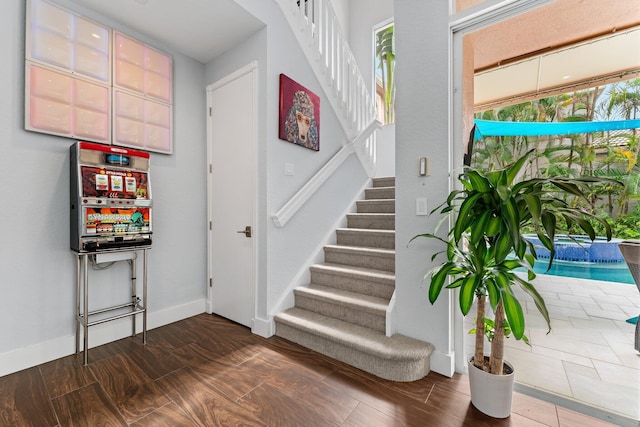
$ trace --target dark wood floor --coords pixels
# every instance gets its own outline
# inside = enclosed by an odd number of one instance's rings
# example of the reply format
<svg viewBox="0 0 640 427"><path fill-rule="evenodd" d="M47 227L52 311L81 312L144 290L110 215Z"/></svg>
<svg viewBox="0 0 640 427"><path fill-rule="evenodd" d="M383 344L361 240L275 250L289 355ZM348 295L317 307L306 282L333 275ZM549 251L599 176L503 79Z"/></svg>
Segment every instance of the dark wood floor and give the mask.
<svg viewBox="0 0 640 427"><path fill-rule="evenodd" d="M581 426L603 426L609 424L518 393L514 394L513 413L507 420L497 420L482 415L469 402L467 376L457 375L451 379L432 373L422 380L410 383L396 383L383 380L276 337L267 339L251 334L248 329L216 316L204 314L149 331L147 345L143 346L140 338L128 338L89 350L90 366L82 367L82 355L70 356L0 378L0 426L172 426L305 426Z"/></svg>

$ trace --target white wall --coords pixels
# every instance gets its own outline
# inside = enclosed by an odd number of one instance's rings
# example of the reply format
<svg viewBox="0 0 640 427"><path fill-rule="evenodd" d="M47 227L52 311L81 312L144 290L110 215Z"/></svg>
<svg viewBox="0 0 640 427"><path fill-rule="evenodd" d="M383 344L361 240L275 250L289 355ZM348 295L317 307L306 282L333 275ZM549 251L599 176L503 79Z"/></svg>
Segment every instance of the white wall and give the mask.
<svg viewBox="0 0 640 427"><path fill-rule="evenodd" d="M338 121L275 2L237 1L269 25L206 67L100 16L70 0L58 0L59 5L119 30L172 55L174 60L174 155L151 154L151 177L154 202L154 243L149 255L149 324L151 328L205 311L206 285L206 85L257 59L259 74L259 193L258 210L260 217L259 278L257 315L266 321L287 291L304 273L304 264L318 255L320 247L335 224L340 221L368 179L353 154L285 228L276 228L270 218L346 141ZM74 349L75 258L69 249L69 147L73 140L23 131L24 45L25 2L12 0L6 4L2 18L2 45L6 59L0 66L5 102L1 104L2 154L0 158L0 181L1 219L5 226L0 247L0 375L72 353ZM278 139L278 77L281 71L321 96L320 152L314 152ZM118 263L112 269L90 274L90 310L119 303L128 297L129 272L126 263ZM130 322L126 319L90 328L90 347L129 335ZM295 164L295 176L284 176L284 162Z"/></svg>
<svg viewBox="0 0 640 427"><path fill-rule="evenodd" d="M398 60L396 71L397 86L396 145L396 281L398 324L398 332L432 343L436 347L430 363L434 371L449 375L453 372L454 362L450 324L451 320L451 302L449 294L444 294L433 307L427 300L427 284L423 282L423 276L430 267L431 254L442 249L435 241L415 241L407 247L410 239L417 234L433 231L439 218L415 215L415 198L427 197L429 210L441 203L448 193L450 168L448 114L449 103L448 8L447 2L426 2L419 0L395 0L395 18L396 48ZM423 156L430 157L431 175L427 177L418 177L418 159Z"/></svg>
<svg viewBox="0 0 640 427"><path fill-rule="evenodd" d="M292 286L304 282L308 263L321 257L321 245L333 238L333 228L342 222L368 180L355 155L351 156L284 228L276 228L270 217L347 142L337 119L275 2L238 0L240 4L266 23L267 27L205 67L83 7L72 0L57 0L58 4L130 35L174 56L174 155L151 154L151 176L154 201L154 243L149 255L149 328L154 327L205 311L206 292L206 86L232 71L254 60L258 60L259 80L259 206L260 224L258 318L267 321ZM5 102L1 104L0 198L2 205L0 220L5 225L0 249L0 376L74 352L74 324L75 258L69 249L69 147L73 140L24 131L24 1L12 0L5 4L1 19L5 60L0 67L0 73ZM279 73L284 73L321 96L320 152L314 152L278 139ZM128 266L120 263L109 270L91 273L91 309L113 305L128 297ZM127 319L93 327L90 334L90 347L129 335L130 323ZM295 176L284 176L284 163L293 163Z"/></svg>
<svg viewBox="0 0 640 427"><path fill-rule="evenodd" d="M395 134L396 128L395 124L384 125L377 134L376 147L376 166L375 177L391 177L396 176L395 167L396 156L395 149Z"/></svg>
<svg viewBox="0 0 640 427"><path fill-rule="evenodd" d="M394 17L394 0L349 0L350 10L349 32L348 34L350 46L353 52L361 72L368 85L368 90L373 94L373 57L375 48L373 44L373 28L378 25Z"/></svg>
<svg viewBox="0 0 640 427"><path fill-rule="evenodd" d="M371 96L374 92L374 64L373 60L375 52L373 37L373 28L393 18L394 12L393 0L349 0L349 43ZM376 177L395 176L395 125L384 126L377 136L377 160Z"/></svg>
<svg viewBox="0 0 640 427"><path fill-rule="evenodd" d="M3 225L0 246L0 375L74 352L74 333L75 257L69 249L69 148L73 140L24 131L24 36L25 2L20 0L3 1L3 12L0 17L1 45L5 57L0 66L0 87L4 95L0 115L0 221ZM172 55L174 62L174 155L151 154L151 179L154 202L154 243L149 255L149 293L148 297L149 323L151 327L204 311L206 292L206 206L204 197L206 184L205 163L205 117L204 66L98 16L68 0L58 0L59 4L131 35ZM90 309L108 306L129 298L128 265L120 263L113 268L90 275ZM126 335L130 329L128 321L117 321L91 328L90 346Z"/></svg>
<svg viewBox="0 0 640 427"><path fill-rule="evenodd" d="M268 25L265 29L246 42L207 64L205 80L208 85L231 71L254 60L258 60L259 83L259 127L264 130L259 137L259 165L266 165L259 172L259 203L260 221L258 235L259 248L258 259L257 321L268 323L283 298L291 295L290 287L304 283L309 263L317 257L325 240L333 236L335 224L343 220L345 212L352 208L352 202L368 180L354 153L300 211L282 228L275 227L270 216L280 209L347 141L339 122L327 98L295 39L287 22L275 2L258 2L241 0L237 2ZM321 97L320 126L320 151L316 152L278 139L279 76L281 72L285 74ZM284 163L294 164L294 176L284 175Z"/></svg>
<svg viewBox="0 0 640 427"><path fill-rule="evenodd" d="M341 29L344 31L345 38L349 38L350 28L350 14L351 4L350 0L330 0L340 24Z"/></svg>

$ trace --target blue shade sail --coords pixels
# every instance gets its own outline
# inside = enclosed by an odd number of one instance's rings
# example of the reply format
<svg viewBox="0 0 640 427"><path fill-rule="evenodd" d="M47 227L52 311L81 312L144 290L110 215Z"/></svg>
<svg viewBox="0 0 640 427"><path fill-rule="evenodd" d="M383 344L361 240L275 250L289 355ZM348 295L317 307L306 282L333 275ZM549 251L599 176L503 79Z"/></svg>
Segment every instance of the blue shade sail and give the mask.
<svg viewBox="0 0 640 427"><path fill-rule="evenodd" d="M588 133L617 130L640 128L640 120L601 121L597 122L508 122L481 120L475 119L475 128L474 139L479 140L487 136L530 136L553 135L566 135L584 133Z"/></svg>

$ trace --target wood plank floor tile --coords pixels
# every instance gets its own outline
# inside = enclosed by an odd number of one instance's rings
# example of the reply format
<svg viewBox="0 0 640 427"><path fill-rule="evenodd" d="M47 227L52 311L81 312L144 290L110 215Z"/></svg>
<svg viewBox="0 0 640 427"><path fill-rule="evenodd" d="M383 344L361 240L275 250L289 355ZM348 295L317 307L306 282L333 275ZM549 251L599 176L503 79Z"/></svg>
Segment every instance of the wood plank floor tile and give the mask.
<svg viewBox="0 0 640 427"><path fill-rule="evenodd" d="M111 357L115 355L134 351L144 346L141 335L134 337L128 337L109 343L97 347L89 348L89 364Z"/></svg>
<svg viewBox="0 0 640 427"><path fill-rule="evenodd" d="M298 382L298 386L293 388L293 390L289 392L289 396L299 401L310 403L314 410L318 412L328 419L344 422L357 406L359 402L355 399L346 395L340 391L325 383L309 379L309 380Z"/></svg>
<svg viewBox="0 0 640 427"><path fill-rule="evenodd" d="M130 359L150 378L154 380L168 374L169 373L181 368L184 364L165 349L152 346L145 346L139 349L136 349L128 353Z"/></svg>
<svg viewBox="0 0 640 427"><path fill-rule="evenodd" d="M311 381L315 382L324 380L325 376L311 370L301 369L288 358L262 354L246 362L242 366L247 370L252 372L262 380L270 383L288 394L290 389L301 387L305 387Z"/></svg>
<svg viewBox="0 0 640 427"><path fill-rule="evenodd" d="M127 421L132 422L169 403L169 399L144 371L132 360L132 356L128 354L121 354L92 364L90 368L94 375Z"/></svg>
<svg viewBox="0 0 640 427"><path fill-rule="evenodd" d="M212 427L253 426L265 426L266 424L257 419L250 410L232 401L190 368L186 367L157 380L157 383L177 405L181 409L200 426Z"/></svg>
<svg viewBox="0 0 640 427"><path fill-rule="evenodd" d="M329 384L355 399L395 419L403 425L412 426L423 426L426 420L435 420L433 425L458 426L463 418L449 414L439 408L408 398L402 394L380 383L377 378L369 375L363 375L340 369L324 380Z"/></svg>
<svg viewBox="0 0 640 427"><path fill-rule="evenodd" d="M255 371L246 368L241 365L237 365L218 357L202 348L197 344L191 344L174 351L174 355L232 400L236 400L258 386L263 382L262 375L256 375Z"/></svg>
<svg viewBox="0 0 640 427"><path fill-rule="evenodd" d="M160 346L169 349L175 349L198 341L198 335L190 330L187 326L188 324L183 320L166 325L161 328L159 328L148 331L147 342L150 344Z"/></svg>
<svg viewBox="0 0 640 427"><path fill-rule="evenodd" d="M607 422L590 417L562 407L557 407L558 416L559 422L560 427L602 427L611 426L611 424Z"/></svg>
<svg viewBox="0 0 640 427"><path fill-rule="evenodd" d="M448 427L461 427L465 425L464 422L453 417L447 417L446 414L431 414L421 419L411 421L404 417L400 410L393 416L388 415L377 410L361 402L357 407L343 424L343 427L421 427L429 426Z"/></svg>
<svg viewBox="0 0 640 427"><path fill-rule="evenodd" d="M462 393L449 391L435 383L426 404L444 411L452 416L464 420L470 421L476 425L501 425L502 421L495 419L489 419L474 407L471 402L470 396ZM493 424L484 424L486 421Z"/></svg>
<svg viewBox="0 0 640 427"><path fill-rule="evenodd" d="M293 365L284 356L277 360L272 354L267 359L260 355L241 365L246 369L248 374L258 375L267 385L297 400L305 400L314 402L314 406L320 413L325 414L329 419L343 421L357 406L358 401L322 381L323 377L319 377L316 373L300 369Z"/></svg>
<svg viewBox="0 0 640 427"><path fill-rule="evenodd" d="M60 421L60 426L71 427L104 426L129 426L116 408L114 404L103 390L98 383L94 383L75 391L52 400L53 405Z"/></svg>
<svg viewBox="0 0 640 427"><path fill-rule="evenodd" d="M250 329L215 315L201 314L149 331L146 345L142 344L141 336L129 337L89 350L89 367L82 367L82 354L67 357L0 378L0 427L134 426L139 427L243 426L300 427L354 426L369 427L486 427L604 427L612 424L515 392L511 416L500 421L480 413L470 402L468 376L456 374L451 379L432 372L420 381L400 383L382 379L278 337L265 338L252 334Z"/></svg>
<svg viewBox="0 0 640 427"><path fill-rule="evenodd" d="M381 384L394 390L395 391L415 400L425 403L434 385L434 383L426 377L419 380L410 382L396 382L380 378L375 380Z"/></svg>
<svg viewBox="0 0 640 427"><path fill-rule="evenodd" d="M363 403L359 403L353 412L349 416L342 425L344 427L395 427L399 426L400 421L393 417L385 414Z"/></svg>
<svg viewBox="0 0 640 427"><path fill-rule="evenodd" d="M440 374L434 372L430 372L424 379L438 385L441 389L442 388L449 390L454 391L470 396L470 387L468 377L469 376L458 373L454 373L453 377L450 378Z"/></svg>
<svg viewBox="0 0 640 427"><path fill-rule="evenodd" d="M194 316L184 320L184 326L196 333L199 338L213 337L218 336L223 337L230 342L237 342L253 336L250 329L222 317L215 315L204 315Z"/></svg>
<svg viewBox="0 0 640 427"><path fill-rule="evenodd" d="M324 382L352 397L360 401L385 413L393 412L393 408L395 404L401 397L394 391L382 385L371 377L357 374L351 371L339 369L335 372L323 380Z"/></svg>
<svg viewBox="0 0 640 427"><path fill-rule="evenodd" d="M556 405L516 392L513 394L512 407L512 412L533 420L535 420L547 426L554 427L559 427L559 423Z"/></svg>
<svg viewBox="0 0 640 427"><path fill-rule="evenodd" d="M287 427L314 426L324 426L328 427L341 425L341 420L330 419L330 414L323 414L313 407L314 402L302 400L290 397L282 393L277 389L265 384L264 384L249 393L239 400L239 404L251 411L255 416L270 426Z"/></svg>
<svg viewBox="0 0 640 427"><path fill-rule="evenodd" d="M205 350L211 355L208 357L226 363L237 365L242 363L254 357L260 353L260 349L254 344L246 342L246 339L232 340L222 335L205 337L190 345L196 345Z"/></svg>
<svg viewBox="0 0 640 427"><path fill-rule="evenodd" d="M323 378L334 372L337 368L336 363L342 363L333 360L312 350L307 349L278 337L272 337L272 339L266 340L261 355L266 359L270 359L279 363L286 359L289 366L303 371L319 378Z"/></svg>
<svg viewBox="0 0 640 427"><path fill-rule="evenodd" d="M95 377L87 367L83 366L83 355L80 353L58 359L44 364L40 366L40 371L50 397L54 398L78 389L96 381Z"/></svg>
<svg viewBox="0 0 640 427"><path fill-rule="evenodd" d="M58 422L43 380L37 366L6 376L0 377L0 425L5 426L56 426Z"/></svg>
<svg viewBox="0 0 640 427"><path fill-rule="evenodd" d="M131 425L131 427L193 427L197 425L193 420L184 413L175 403L172 402L160 408L147 415Z"/></svg>

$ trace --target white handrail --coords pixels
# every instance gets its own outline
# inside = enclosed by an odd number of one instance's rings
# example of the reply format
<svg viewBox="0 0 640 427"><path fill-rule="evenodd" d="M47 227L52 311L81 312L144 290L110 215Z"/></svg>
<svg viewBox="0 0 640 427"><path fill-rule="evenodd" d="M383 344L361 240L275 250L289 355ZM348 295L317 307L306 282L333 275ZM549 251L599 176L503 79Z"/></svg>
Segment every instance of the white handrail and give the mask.
<svg viewBox="0 0 640 427"><path fill-rule="evenodd" d="M357 63L341 28L330 0L276 0L292 29L310 65L317 77L347 137L347 143L299 190L272 217L276 226L281 227L297 212L348 157L355 152L367 174L372 177L375 171L376 157L376 131L381 127L376 119L375 104L367 89L368 85L364 80L358 68Z"/></svg>
<svg viewBox="0 0 640 427"><path fill-rule="evenodd" d="M338 21L337 16L329 0L275 0L280 6L319 81L323 88L347 136L347 142L362 132L375 118L375 102L369 93L368 86L358 68L357 63ZM374 157L369 157L369 151L361 151L358 156L369 174L370 169L369 164L375 161Z"/></svg>
<svg viewBox="0 0 640 427"><path fill-rule="evenodd" d="M277 227L283 227L295 214L311 197L344 161L354 152L371 153L372 147L375 149L375 140L376 136L375 131L380 129L380 123L374 120L351 142L346 145L340 150L299 190L272 216L272 220ZM373 168L373 162L369 165ZM375 155L372 157L375 162Z"/></svg>

